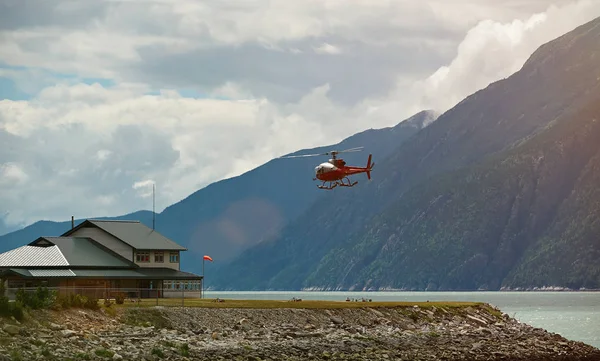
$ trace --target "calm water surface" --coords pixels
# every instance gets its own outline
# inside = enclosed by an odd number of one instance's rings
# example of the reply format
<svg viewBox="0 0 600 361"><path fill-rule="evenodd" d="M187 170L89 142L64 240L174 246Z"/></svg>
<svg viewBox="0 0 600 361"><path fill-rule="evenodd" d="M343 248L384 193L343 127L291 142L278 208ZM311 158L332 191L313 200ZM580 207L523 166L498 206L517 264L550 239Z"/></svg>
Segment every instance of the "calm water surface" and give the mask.
<svg viewBox="0 0 600 361"><path fill-rule="evenodd" d="M590 345L600 348L600 292L214 292L206 291L206 297L212 298L216 297L234 299L265 299L288 300L293 297L310 300L344 300L348 297L353 298L366 298L375 301L462 301L485 302L496 306L506 313L522 322L559 334L568 339L585 342Z"/></svg>

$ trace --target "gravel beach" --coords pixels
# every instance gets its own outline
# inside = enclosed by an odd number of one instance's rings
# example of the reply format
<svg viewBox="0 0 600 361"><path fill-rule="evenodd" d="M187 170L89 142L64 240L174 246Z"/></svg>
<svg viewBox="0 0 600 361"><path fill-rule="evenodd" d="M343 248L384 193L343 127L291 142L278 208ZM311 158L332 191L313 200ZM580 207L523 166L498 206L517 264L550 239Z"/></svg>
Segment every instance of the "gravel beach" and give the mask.
<svg viewBox="0 0 600 361"><path fill-rule="evenodd" d="M560 336L519 322L490 307L470 307L460 308L424 307L316 309L289 308L271 309L183 308L118 308L112 312L71 309L64 311L35 310L25 322L5 321L0 332L0 360L351 360L600 360L600 351L592 346L567 340Z"/></svg>

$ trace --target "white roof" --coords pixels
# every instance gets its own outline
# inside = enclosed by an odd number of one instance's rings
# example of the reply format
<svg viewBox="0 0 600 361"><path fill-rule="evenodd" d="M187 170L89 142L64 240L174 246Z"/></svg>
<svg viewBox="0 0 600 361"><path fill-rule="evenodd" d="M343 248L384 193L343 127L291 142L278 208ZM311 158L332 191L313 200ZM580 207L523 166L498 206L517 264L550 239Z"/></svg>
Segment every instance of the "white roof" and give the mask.
<svg viewBox="0 0 600 361"><path fill-rule="evenodd" d="M0 254L0 267L17 267L40 266L68 266L69 264L67 260L56 245L47 247L30 246L26 245Z"/></svg>
<svg viewBox="0 0 600 361"><path fill-rule="evenodd" d="M27 271L34 277L75 277L76 275L72 270L68 269L32 269Z"/></svg>

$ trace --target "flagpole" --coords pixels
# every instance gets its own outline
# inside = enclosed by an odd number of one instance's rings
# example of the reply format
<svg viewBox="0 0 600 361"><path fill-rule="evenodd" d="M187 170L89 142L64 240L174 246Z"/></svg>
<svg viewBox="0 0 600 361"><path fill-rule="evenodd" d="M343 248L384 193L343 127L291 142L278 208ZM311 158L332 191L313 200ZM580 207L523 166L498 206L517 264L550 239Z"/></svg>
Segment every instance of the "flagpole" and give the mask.
<svg viewBox="0 0 600 361"><path fill-rule="evenodd" d="M202 291L201 298L204 298L204 283L205 279L204 274L205 274L204 272L204 268L205 260L203 256L202 271L202 277L203 275L202 284Z"/></svg>

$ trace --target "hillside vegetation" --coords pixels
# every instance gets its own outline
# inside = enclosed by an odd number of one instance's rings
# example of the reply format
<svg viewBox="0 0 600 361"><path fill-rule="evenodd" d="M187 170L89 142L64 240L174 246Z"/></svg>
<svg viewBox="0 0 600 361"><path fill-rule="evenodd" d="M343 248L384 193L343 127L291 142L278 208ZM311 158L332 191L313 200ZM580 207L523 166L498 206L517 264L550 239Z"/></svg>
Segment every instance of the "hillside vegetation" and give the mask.
<svg viewBox="0 0 600 361"><path fill-rule="evenodd" d="M437 177L406 193L390 207L369 222L369 228L329 252L313 273L306 279L305 284L337 288L377 288L382 287L435 290L442 289L498 289L503 286L520 287L559 285L577 289L583 287L594 288L600 286L600 244L598 236L600 195L597 190L600 165L600 96L585 108L516 148L500 154L481 164Z"/></svg>

